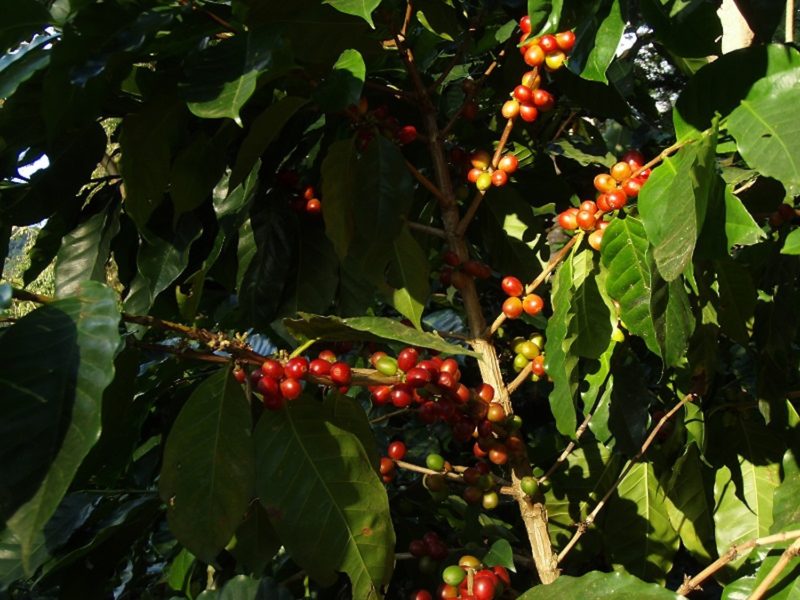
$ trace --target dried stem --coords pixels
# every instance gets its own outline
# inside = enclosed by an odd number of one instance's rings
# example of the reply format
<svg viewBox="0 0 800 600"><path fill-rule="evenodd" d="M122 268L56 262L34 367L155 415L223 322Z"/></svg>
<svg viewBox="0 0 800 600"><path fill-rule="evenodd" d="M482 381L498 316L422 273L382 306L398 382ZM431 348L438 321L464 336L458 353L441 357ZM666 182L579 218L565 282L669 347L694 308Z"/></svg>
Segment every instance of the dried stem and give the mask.
<svg viewBox="0 0 800 600"><path fill-rule="evenodd" d="M785 42L788 44L794 42L794 30L795 0L786 0L785 29Z"/></svg>
<svg viewBox="0 0 800 600"><path fill-rule="evenodd" d="M405 163L408 169L415 178L432 194L441 202L446 200L440 189L416 168L413 164L406 160Z"/></svg>
<svg viewBox="0 0 800 600"><path fill-rule="evenodd" d="M513 381L506 386L509 395L514 393L518 388L521 385L525 382L532 371L532 362L529 362L517 375Z"/></svg>
<svg viewBox="0 0 800 600"><path fill-rule="evenodd" d="M778 561L773 567L765 578L751 595L749 600L761 600L783 571L795 557L800 556L800 540L795 540L782 554Z"/></svg>
<svg viewBox="0 0 800 600"><path fill-rule="evenodd" d="M434 470L401 460L394 460L396 466L402 469L411 471L427 475L438 475L443 477L450 481L464 485L468 484L463 480L463 475L452 470L446 472ZM516 497L517 493L516 489L503 479L492 476L495 482L502 484L496 491L502 494Z"/></svg>
<svg viewBox="0 0 800 600"><path fill-rule="evenodd" d="M394 417L411 412L409 408L405 408L390 412L379 417L374 418L369 421L370 424L375 424L383 422L388 420Z"/></svg>
<svg viewBox="0 0 800 600"><path fill-rule="evenodd" d="M662 417L651 431L637 454L632 458L628 462L620 475L611 487L583 522L580 523L576 532L565 547L558 555L558 561L561 562L593 523L599 513L636 463L642 458L647 450L652 444L661 428L667 423L669 419L685 405L696 397L694 393L690 393L679 402L667 413Z"/></svg>
<svg viewBox="0 0 800 600"><path fill-rule="evenodd" d="M685 595L701 588L701 585L715 573L744 553L749 551L756 547L770 545L800 538L800 530L793 530L759 538L755 538L738 544L731 545L729 549L721 556L698 574L691 578L687 578L677 591L678 595Z"/></svg>

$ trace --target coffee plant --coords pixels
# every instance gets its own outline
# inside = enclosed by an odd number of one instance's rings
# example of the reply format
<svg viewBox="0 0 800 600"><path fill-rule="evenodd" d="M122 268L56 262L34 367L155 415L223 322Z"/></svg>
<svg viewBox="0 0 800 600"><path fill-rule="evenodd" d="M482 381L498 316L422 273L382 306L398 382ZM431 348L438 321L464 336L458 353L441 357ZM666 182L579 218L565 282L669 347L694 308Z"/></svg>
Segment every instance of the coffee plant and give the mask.
<svg viewBox="0 0 800 600"><path fill-rule="evenodd" d="M0 247L5 264L0 291L0 597L7 598L278 598L519 599L560 598L797 598L800 593L799 341L800 54L794 40L794 3L642 0L294 0L3 0L0 27Z"/></svg>

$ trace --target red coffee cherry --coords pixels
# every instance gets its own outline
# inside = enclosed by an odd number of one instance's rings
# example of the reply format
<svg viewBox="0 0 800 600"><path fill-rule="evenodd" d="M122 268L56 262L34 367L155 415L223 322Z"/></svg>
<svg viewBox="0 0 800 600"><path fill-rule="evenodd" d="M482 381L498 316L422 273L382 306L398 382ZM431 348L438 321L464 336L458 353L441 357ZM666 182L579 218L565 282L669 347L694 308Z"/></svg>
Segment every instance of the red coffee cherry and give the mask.
<svg viewBox="0 0 800 600"><path fill-rule="evenodd" d="M525 313L531 316L535 316L541 312L544 306L544 302L540 295L534 294L529 294L523 298L523 309Z"/></svg>
<svg viewBox="0 0 800 600"><path fill-rule="evenodd" d="M521 299L515 296L513 296L506 299L502 306L502 312L505 314L507 318L514 319L518 318L523 313L523 307Z"/></svg>
<svg viewBox="0 0 800 600"><path fill-rule="evenodd" d="M564 31L556 34L556 41L559 48L563 51L567 53L571 51L575 44L576 38L574 32L570 31Z"/></svg>
<svg viewBox="0 0 800 600"><path fill-rule="evenodd" d="M508 174L504 170L498 169L491 174L492 180L492 184L496 187L502 187L507 183L508 179Z"/></svg>
<svg viewBox="0 0 800 600"><path fill-rule="evenodd" d="M577 229L578 225L577 222L577 215L579 211L577 208L571 208L564 211L558 215L558 224L564 229L570 231Z"/></svg>
<svg viewBox="0 0 800 600"><path fill-rule="evenodd" d="M402 460L406 455L407 449L405 444L401 441L395 441L390 443L387 450L387 454L391 459L396 460Z"/></svg>
<svg viewBox="0 0 800 600"><path fill-rule="evenodd" d="M350 384L352 375L350 366L344 362L337 362L330 366L330 377L333 383L339 386L349 386Z"/></svg>
<svg viewBox="0 0 800 600"><path fill-rule="evenodd" d="M503 290L507 295L512 296L519 296L524 292L524 287L522 283L518 278L511 276L506 276L501 282L501 286Z"/></svg>
<svg viewBox="0 0 800 600"><path fill-rule="evenodd" d="M514 173L518 169L519 161L515 155L511 154L507 154L502 157L498 164L498 168L510 175Z"/></svg>
<svg viewBox="0 0 800 600"><path fill-rule="evenodd" d="M288 377L280 382L280 392L283 397L288 400L293 400L299 397L303 390L301 382L292 378Z"/></svg>
<svg viewBox="0 0 800 600"><path fill-rule="evenodd" d="M522 119L527 122L534 122L538 117L538 110L535 106L527 104L520 104L520 112L519 114Z"/></svg>

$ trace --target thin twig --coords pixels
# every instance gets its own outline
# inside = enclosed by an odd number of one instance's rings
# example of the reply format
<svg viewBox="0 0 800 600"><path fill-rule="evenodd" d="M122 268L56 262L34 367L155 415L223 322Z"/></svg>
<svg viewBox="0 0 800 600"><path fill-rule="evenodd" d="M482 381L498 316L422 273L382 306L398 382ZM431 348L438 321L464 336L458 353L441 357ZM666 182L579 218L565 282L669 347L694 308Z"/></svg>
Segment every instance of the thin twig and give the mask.
<svg viewBox="0 0 800 600"><path fill-rule="evenodd" d="M396 466L403 469L427 475L437 475L445 477L447 480L464 485L468 485L466 481L463 479L463 475L453 470L445 472L431 469L400 460L394 460ZM500 485L497 491L502 494L516 497L518 494L516 490L510 483L498 477L492 475L493 480Z"/></svg>
<svg viewBox="0 0 800 600"><path fill-rule="evenodd" d="M800 540L795 540L782 554L778 561L773 567L765 578L751 595L749 600L761 600L769 589L777 579L781 573L789 564L792 560L800 554Z"/></svg>
<svg viewBox="0 0 800 600"><path fill-rule="evenodd" d="M521 385L527 380L532 371L532 367L533 363L529 362L517 375L513 381L506 386L508 391L509 395L514 393L518 388Z"/></svg>
<svg viewBox="0 0 800 600"><path fill-rule="evenodd" d="M795 4L795 0L786 0L785 29L785 42L788 44L794 42L794 26Z"/></svg>
<svg viewBox="0 0 800 600"><path fill-rule="evenodd" d="M726 565L744 553L749 551L756 547L770 545L800 538L800 529L752 539L738 544L733 544L725 553L695 576L690 578L686 578L683 584L678 588L677 593L680 595L685 595L701 588L701 584Z"/></svg>
<svg viewBox="0 0 800 600"><path fill-rule="evenodd" d="M446 239L446 233L441 229L436 227L423 224L411 221L407 221L407 224L410 229L414 230L430 235L441 238Z"/></svg>
<svg viewBox="0 0 800 600"><path fill-rule="evenodd" d="M530 294L542 283L546 280L548 276L566 256L574 245L582 238L582 234L580 233L573 237L557 252L550 259L542 271L531 283L526 286L525 293ZM507 318L504 313L500 313L493 323L487 329L484 333L484 336L491 336L500 328Z"/></svg>
<svg viewBox="0 0 800 600"><path fill-rule="evenodd" d="M413 2L410 0L408 0L406 10L402 27L400 33L404 38L413 15Z"/></svg>
<svg viewBox="0 0 800 600"><path fill-rule="evenodd" d="M578 525L578 529L565 547L558 555L558 562L560 563L588 529L594 521L599 513L606 504L611 496L622 482L634 466L643 456L655 439L658 433L668 420L686 404L696 398L695 393L689 393L667 413L662 417L651 431L637 454L632 458L628 462L620 475L611 487L583 522Z"/></svg>
<svg viewBox="0 0 800 600"><path fill-rule="evenodd" d="M441 190L414 166L410 161L406 160L405 163L408 169L415 178L430 192L440 201L444 201L445 198Z"/></svg>
<svg viewBox="0 0 800 600"><path fill-rule="evenodd" d="M383 415L369 420L369 424L377 424L388 420L394 417L411 412L409 408L403 408Z"/></svg>

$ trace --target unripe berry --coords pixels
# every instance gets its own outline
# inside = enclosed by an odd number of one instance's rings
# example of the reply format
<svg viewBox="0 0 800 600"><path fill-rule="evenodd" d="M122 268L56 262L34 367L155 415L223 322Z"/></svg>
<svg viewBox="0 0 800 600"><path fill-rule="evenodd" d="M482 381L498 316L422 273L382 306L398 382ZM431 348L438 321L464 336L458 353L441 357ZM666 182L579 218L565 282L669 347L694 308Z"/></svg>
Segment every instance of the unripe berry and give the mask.
<svg viewBox="0 0 800 600"><path fill-rule="evenodd" d="M519 114L520 110L520 105L518 101L514 100L507 100L503 105L501 109L501 113L504 118L508 119L512 119L516 118Z"/></svg>
<svg viewBox="0 0 800 600"><path fill-rule="evenodd" d="M483 172L477 179L475 183L478 190L485 191L491 187L492 183L492 174L487 172Z"/></svg>

